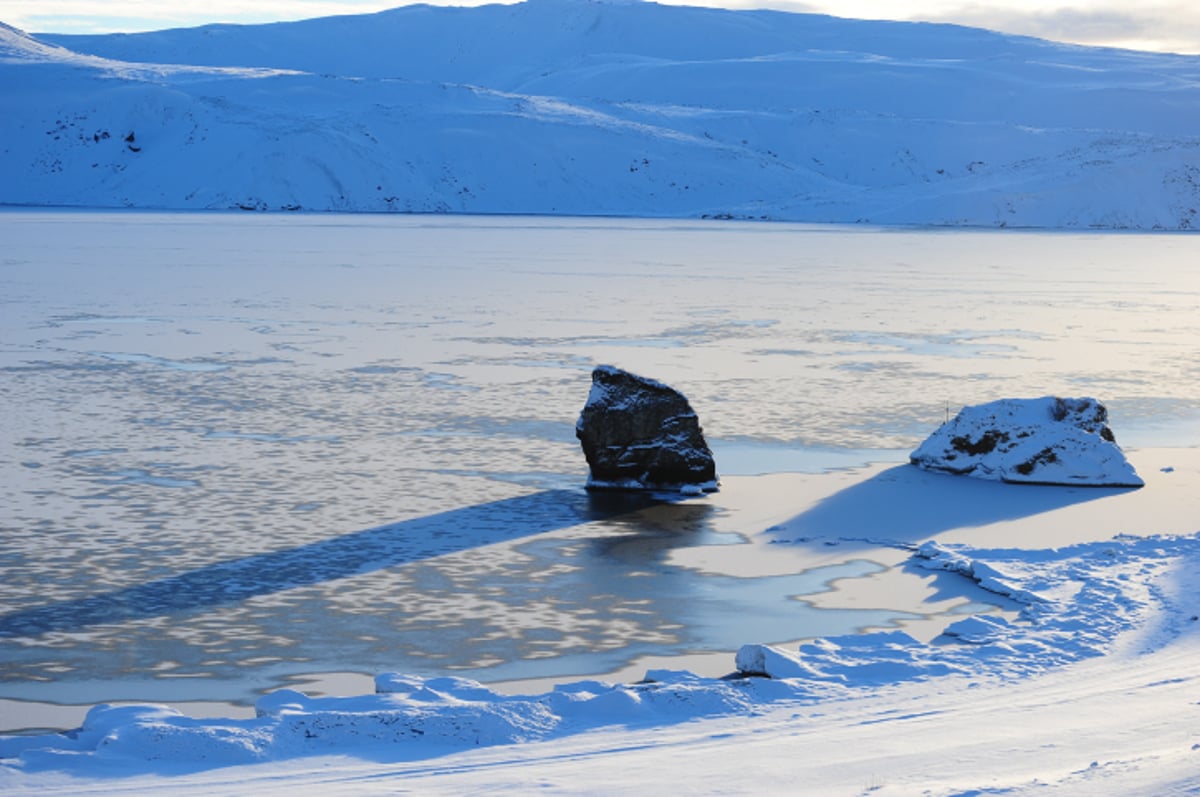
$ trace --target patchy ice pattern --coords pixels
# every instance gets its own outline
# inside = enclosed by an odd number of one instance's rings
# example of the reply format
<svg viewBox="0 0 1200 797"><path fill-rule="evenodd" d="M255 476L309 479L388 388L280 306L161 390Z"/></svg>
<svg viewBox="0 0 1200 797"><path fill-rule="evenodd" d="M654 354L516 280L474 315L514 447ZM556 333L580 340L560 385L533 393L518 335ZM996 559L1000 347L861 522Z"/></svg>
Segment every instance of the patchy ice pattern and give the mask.
<svg viewBox="0 0 1200 797"><path fill-rule="evenodd" d="M962 409L955 418L943 425L911 454L911 462L922 468L1014 483L1119 487L1141 487L1144 483L1124 456L1107 424L1107 409L1094 399L1044 397L1033 399L1004 399Z"/></svg>
<svg viewBox="0 0 1200 797"><path fill-rule="evenodd" d="M96 706L79 729L65 734L0 738L0 766L27 771L82 771L109 764L123 771L174 772L334 753L364 755L405 744L413 755L557 738L600 727L669 725L697 718L749 713L784 700L808 703L834 696L862 693L880 685L952 675L1011 680L1108 652L1119 635L1142 625L1170 599L1159 587L1163 575L1200 556L1199 535L1143 538L1120 537L1051 551L983 550L927 543L912 553L912 566L959 574L1024 605L1013 623L990 617L968 617L947 627L944 637L926 645L896 630L815 640L792 652L762 645L745 645L736 657L740 676L714 680L679 671L649 671L643 683L623 684L583 681L559 686L547 694L506 697L468 679L384 674L376 677L376 695L316 699L292 690L279 690L259 699L255 720L198 720L159 706Z"/></svg>

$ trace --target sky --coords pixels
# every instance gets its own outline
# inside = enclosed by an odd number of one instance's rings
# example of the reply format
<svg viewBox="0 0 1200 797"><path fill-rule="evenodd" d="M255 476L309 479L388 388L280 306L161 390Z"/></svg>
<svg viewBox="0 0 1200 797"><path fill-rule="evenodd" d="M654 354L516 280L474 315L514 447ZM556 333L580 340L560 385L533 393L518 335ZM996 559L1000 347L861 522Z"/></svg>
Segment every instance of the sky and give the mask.
<svg viewBox="0 0 1200 797"><path fill-rule="evenodd" d="M1188 0L992 0L803 0L662 0L682 4L736 8L765 7L802 12L826 13L846 17L950 22L1074 43L1200 54L1200 5ZM403 0L206 0L200 4L192 0L0 0L0 21L29 32L82 33L132 32L177 27L189 27L218 22L249 24L343 14L368 13L406 4ZM478 5L484 0L430 0L435 5Z"/></svg>

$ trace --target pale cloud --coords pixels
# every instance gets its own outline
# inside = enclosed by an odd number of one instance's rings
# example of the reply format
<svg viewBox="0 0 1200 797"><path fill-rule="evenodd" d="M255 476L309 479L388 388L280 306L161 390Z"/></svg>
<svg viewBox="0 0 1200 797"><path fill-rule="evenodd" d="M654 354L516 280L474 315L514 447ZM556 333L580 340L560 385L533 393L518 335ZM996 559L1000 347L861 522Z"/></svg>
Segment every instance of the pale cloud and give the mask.
<svg viewBox="0 0 1200 797"><path fill-rule="evenodd" d="M717 0L712 4L740 8L768 8L805 13L820 13L843 17L951 23L1071 43L1200 54L1200 4L1171 0L1132 3L1109 0L998 0L994 2L964 2L960 0L909 0L903 4L888 0L727 0ZM703 0L660 0L667 3L688 4L705 4Z"/></svg>
<svg viewBox="0 0 1200 797"><path fill-rule="evenodd" d="M1043 7L1038 10L1017 10L1001 5L974 4L948 8L938 13L922 16L929 21L950 22L1054 40L1093 45L1126 47L1198 54L1200 50L1200 11L1194 3L1156 3L1142 4L1090 3L1085 6Z"/></svg>

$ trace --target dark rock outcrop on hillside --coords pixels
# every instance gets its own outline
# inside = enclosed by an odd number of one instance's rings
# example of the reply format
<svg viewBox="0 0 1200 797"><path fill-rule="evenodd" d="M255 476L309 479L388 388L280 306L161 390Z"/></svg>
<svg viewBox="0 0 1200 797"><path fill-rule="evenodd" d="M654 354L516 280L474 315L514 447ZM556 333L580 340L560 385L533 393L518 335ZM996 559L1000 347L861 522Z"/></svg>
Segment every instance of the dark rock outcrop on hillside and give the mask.
<svg viewBox="0 0 1200 797"><path fill-rule="evenodd" d="M1126 459L1108 425L1107 409L1095 399L1045 397L1034 399L1005 399L965 408L935 432L910 455L910 462L922 468L1000 481L1032 484L1125 487L1141 487L1144 483Z"/></svg>
<svg viewBox="0 0 1200 797"><path fill-rule="evenodd" d="M590 468L588 489L673 490L692 493L717 490L718 484L714 458L704 439L697 415L683 395L666 385L611 366L599 366L592 372L592 389L576 425L576 433Z"/></svg>

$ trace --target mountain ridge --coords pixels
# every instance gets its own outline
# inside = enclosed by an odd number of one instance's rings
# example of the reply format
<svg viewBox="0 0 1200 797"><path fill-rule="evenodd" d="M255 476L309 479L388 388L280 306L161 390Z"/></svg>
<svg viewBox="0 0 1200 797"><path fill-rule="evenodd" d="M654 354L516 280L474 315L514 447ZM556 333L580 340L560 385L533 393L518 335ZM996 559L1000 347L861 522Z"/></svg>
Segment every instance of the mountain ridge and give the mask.
<svg viewBox="0 0 1200 797"><path fill-rule="evenodd" d="M1089 48L948 25L856 21L813 15L571 0L535 0L515 5L466 8L406 6L372 14L250 26L221 25L138 34L30 36L7 26L0 33L1 91L13 113L0 130L0 204L57 206L767 218L793 221L1070 228L1190 229L1200 222L1200 138L1192 125L1200 99L1200 58Z"/></svg>

